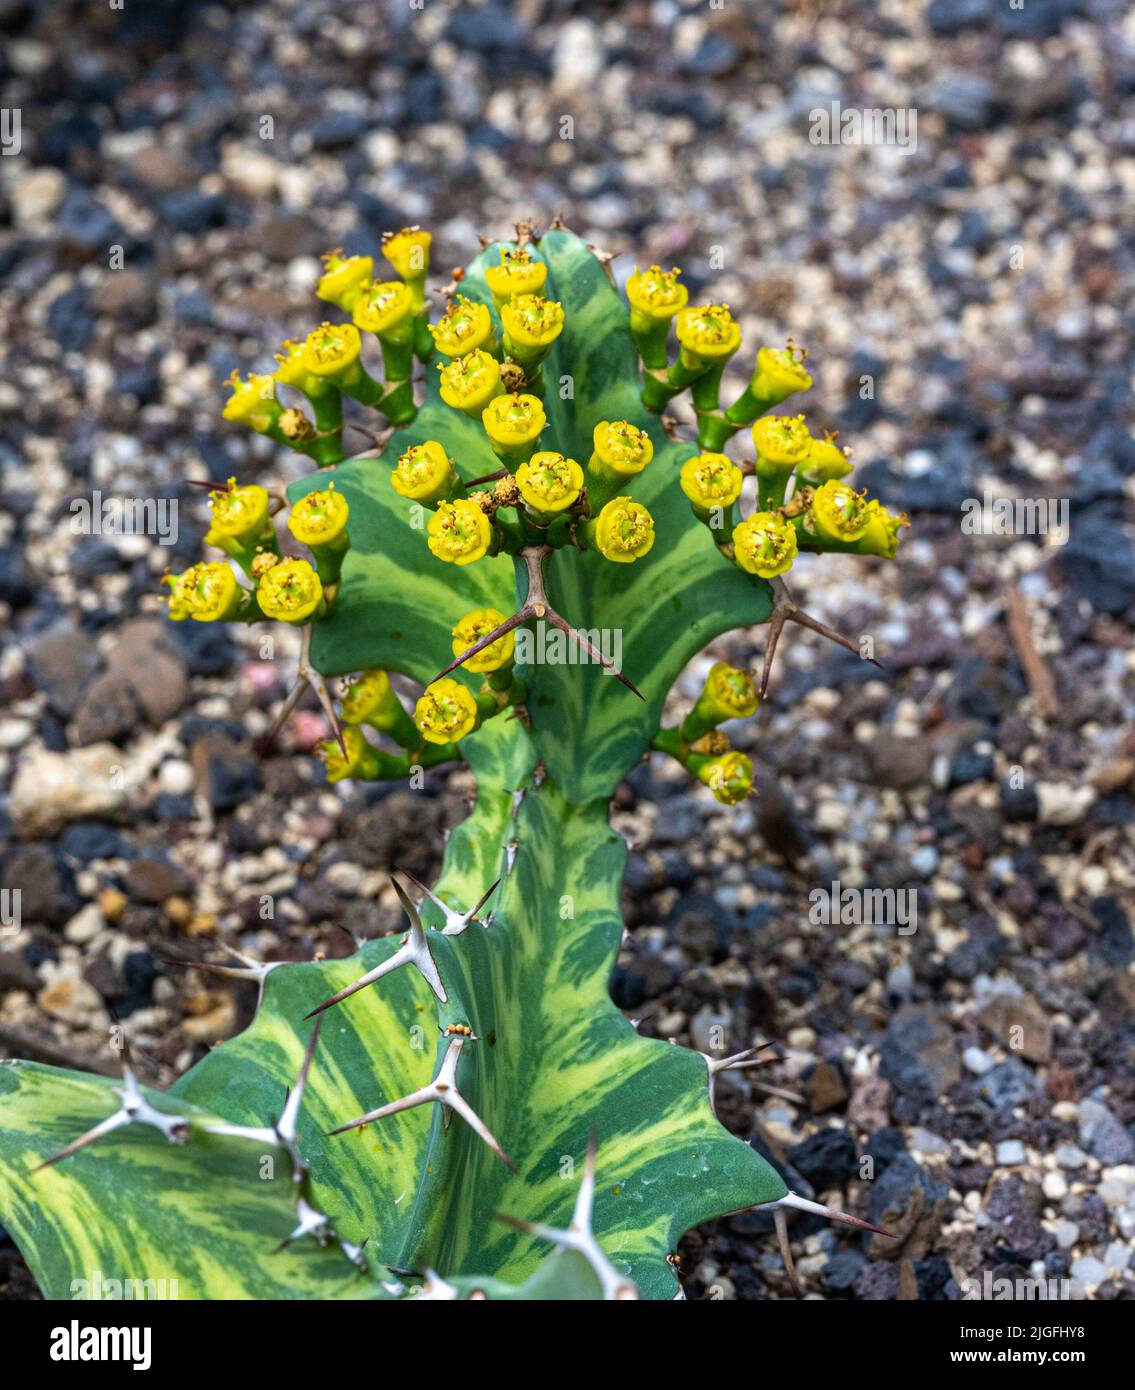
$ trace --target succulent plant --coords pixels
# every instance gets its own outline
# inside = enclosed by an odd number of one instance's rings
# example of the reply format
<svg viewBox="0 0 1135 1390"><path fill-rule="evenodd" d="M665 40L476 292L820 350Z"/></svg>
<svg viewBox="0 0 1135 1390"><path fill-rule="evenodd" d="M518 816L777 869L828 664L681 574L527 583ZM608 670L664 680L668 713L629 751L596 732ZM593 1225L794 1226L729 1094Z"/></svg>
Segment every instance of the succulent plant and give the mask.
<svg viewBox="0 0 1135 1390"><path fill-rule="evenodd" d="M274 374L235 381L225 414L314 461L317 471L286 489L252 483L212 488L209 540L223 555L169 579L173 620L288 623L303 630L301 673L280 720L313 688L335 732L323 750L329 779L400 779L419 787L424 769L464 759L477 778L475 806L450 836L436 885L394 874L409 926L404 936L361 942L349 959L265 965L237 950L212 969L255 983L261 996L252 1026L208 1054L163 1094L141 1089L124 1053L124 1083L17 1061L0 1067L0 1211L47 1295L61 1296L90 1270L177 1283L182 1297L674 1297L676 1242L693 1225L740 1208L772 1211L784 1251L786 1211L827 1211L788 1192L778 1171L714 1118L714 1084L721 1071L758 1065L761 1047L718 1058L640 1036L611 1000L607 986L622 933L618 893L627 850L607 819L618 781L652 748L674 758L726 805L752 795L752 767L721 726L755 716L780 633L790 620L859 649L794 606L783 579L801 551L893 555L904 523L842 481L850 466L833 437L814 437L800 417L767 414L812 382L797 348L760 348L749 384L730 407L719 402L724 367L740 346L741 332L725 305L690 306L676 271L635 271L621 299L603 258L558 223L539 237L522 224L513 243L493 243L448 287L449 309L431 325L426 291L429 235L407 228L383 244L396 278L378 280L372 259L332 254L316 292L341 315L280 352ZM685 720L661 728L664 699L684 666L719 633L770 623L762 678L717 662ZM382 413L389 431L376 448L346 459L344 396ZM688 388L698 420L698 443L679 442L659 412ZM751 425L756 458L737 464L721 450ZM410 710L390 672L422 685ZM414 359L425 365L424 399L415 400Z"/></svg>

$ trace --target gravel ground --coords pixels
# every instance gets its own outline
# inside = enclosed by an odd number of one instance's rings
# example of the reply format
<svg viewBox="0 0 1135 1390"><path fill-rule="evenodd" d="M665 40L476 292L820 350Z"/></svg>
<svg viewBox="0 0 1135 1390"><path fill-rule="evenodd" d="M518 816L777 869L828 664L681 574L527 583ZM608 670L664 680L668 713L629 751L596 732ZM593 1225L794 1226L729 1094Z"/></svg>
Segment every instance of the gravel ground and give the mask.
<svg viewBox="0 0 1135 1390"><path fill-rule="evenodd" d="M1072 1298L1127 1299L1135 1292L1135 844L1135 576L1132 364L1135 20L1117 0L950 0L708 7L675 3L466 5L271 0L238 8L154 1L122 10L2 0L4 108L21 110L23 153L0 161L1 462L0 886L22 890L22 931L0 943L0 1052L110 1070L109 1017L127 1021L148 1080L163 1084L249 1020L250 993L167 967L164 954L210 954L226 940L283 960L349 949L342 927L389 931L399 919L384 873L394 861L429 876L443 830L465 814L468 775L434 776L427 793L324 786L311 750L325 731L318 713L299 715L279 756L254 756L296 656L285 639L264 663L252 635L163 622L158 577L198 555L205 509L185 477L279 476L271 450L220 423L221 381L280 337L310 328L319 251L371 251L384 228L429 224L439 268L468 260L477 234L553 215L633 263L683 263L690 288L730 302L752 342L795 336L816 366L809 418L838 425L873 493L911 513L914 526L897 566L829 557L794 570L794 596L819 617L876 640L885 674L803 635L781 650L768 702L737 738L759 762L762 796L728 812L659 760L638 767L617 795L616 824L632 845L615 1000L648 1034L731 1051L770 1037L780 1059L718 1086L721 1118L784 1167L795 1190L870 1216L901 1235L889 1244L800 1217L791 1237L805 1286L829 1299L957 1299L967 1278L1058 1278ZM766 1218L747 1214L692 1232L679 1252L687 1296L767 1300L789 1296ZM71 534L71 500L98 492L179 499L178 541ZM917 110L917 149L810 144L808 112L831 103ZM811 922L812 893L832 885L917 891L918 930ZM1068 536L963 534L961 506L986 494L1070 503ZM30 1276L0 1231L0 1297L34 1297ZM759 660L762 632L721 641L711 656ZM257 917L260 893L277 895L282 916L270 935ZM708 655L674 693L678 711L695 694Z"/></svg>

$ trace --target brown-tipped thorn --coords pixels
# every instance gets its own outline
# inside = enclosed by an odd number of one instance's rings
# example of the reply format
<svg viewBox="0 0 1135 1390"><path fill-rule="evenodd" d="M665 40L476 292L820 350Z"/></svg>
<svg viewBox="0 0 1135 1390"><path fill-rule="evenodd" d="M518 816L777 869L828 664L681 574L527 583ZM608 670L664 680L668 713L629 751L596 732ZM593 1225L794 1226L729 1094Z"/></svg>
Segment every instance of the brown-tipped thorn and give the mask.
<svg viewBox="0 0 1135 1390"><path fill-rule="evenodd" d="M766 696L774 656L780 637L787 622L792 621L824 637L883 670L883 664L872 657L863 657L858 645L832 628L799 609L792 599L782 578L776 577L770 581L774 592L774 606L768 622L769 628L759 693L762 699Z"/></svg>
<svg viewBox="0 0 1135 1390"><path fill-rule="evenodd" d="M786 1218L782 1209L778 1208L774 1212L774 1222L779 1249L783 1260L790 1287L795 1298L800 1300L804 1297L797 1280L788 1235Z"/></svg>
<svg viewBox="0 0 1135 1390"><path fill-rule="evenodd" d="M462 483L462 487L466 489L482 484L496 481L509 476L509 469L502 467L496 471Z"/></svg>
<svg viewBox="0 0 1135 1390"><path fill-rule="evenodd" d="M441 910L445 917L446 921L441 934L454 937L464 931L471 921L478 920L477 915L499 885L501 878L497 879L482 896L472 909L462 913L451 907L443 901L428 887L409 871L395 864L394 869L406 878L431 902Z"/></svg>
<svg viewBox="0 0 1135 1390"><path fill-rule="evenodd" d="M324 677L311 664L310 651L314 625L310 624L303 628L302 643L296 681L268 731L259 742L258 746L262 755L272 749L285 723L299 703L307 689L311 689L327 719L344 758L348 757L343 731Z"/></svg>

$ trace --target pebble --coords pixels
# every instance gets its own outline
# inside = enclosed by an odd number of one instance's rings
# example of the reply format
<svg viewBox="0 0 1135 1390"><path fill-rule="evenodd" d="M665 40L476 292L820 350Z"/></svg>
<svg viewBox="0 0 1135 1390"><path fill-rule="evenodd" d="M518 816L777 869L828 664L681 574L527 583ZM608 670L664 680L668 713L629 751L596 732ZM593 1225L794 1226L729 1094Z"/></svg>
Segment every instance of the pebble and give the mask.
<svg viewBox="0 0 1135 1390"><path fill-rule="evenodd" d="M128 802L128 790L122 752L111 744L100 743L64 753L51 752L41 749L28 753L17 770L11 793L11 815L17 834L27 838L52 837L71 822L115 816L124 811Z"/></svg>
<svg viewBox="0 0 1135 1390"><path fill-rule="evenodd" d="M1018 1140L1007 1140L999 1143L996 1148L996 1160L999 1166L1015 1166L1025 1163L1026 1155L1024 1144Z"/></svg>
<svg viewBox="0 0 1135 1390"><path fill-rule="evenodd" d="M1074 1247L1079 1239L1079 1226L1073 1221L1060 1221L1052 1228L1053 1234L1059 1247L1064 1250L1068 1250Z"/></svg>

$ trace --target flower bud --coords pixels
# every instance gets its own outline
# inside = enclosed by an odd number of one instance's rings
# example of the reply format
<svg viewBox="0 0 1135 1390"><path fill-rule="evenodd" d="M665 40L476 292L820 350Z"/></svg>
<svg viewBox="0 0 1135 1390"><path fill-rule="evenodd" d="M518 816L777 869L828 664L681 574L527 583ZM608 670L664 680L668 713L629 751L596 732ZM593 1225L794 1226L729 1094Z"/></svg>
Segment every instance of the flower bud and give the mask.
<svg viewBox="0 0 1135 1390"><path fill-rule="evenodd" d="M256 596L261 612L268 618L283 621L293 625L301 625L322 615L326 608L321 582L314 568L306 560L289 558L275 564L260 576Z"/></svg>
<svg viewBox="0 0 1135 1390"><path fill-rule="evenodd" d="M361 256L344 256L341 251L337 250L323 255L324 272L316 287L316 297L333 304L350 314L373 273L373 258Z"/></svg>
<svg viewBox="0 0 1135 1390"><path fill-rule="evenodd" d="M364 672L348 688L342 700L342 719L348 725L368 725L392 738L403 747L417 747L419 740L417 730L410 716L393 690L387 673L379 668Z"/></svg>
<svg viewBox="0 0 1135 1390"><path fill-rule="evenodd" d="M810 483L817 484L842 478L852 471L852 466L846 454L834 441L834 437L830 435L822 439L812 439L808 454L798 466L798 473Z"/></svg>
<svg viewBox="0 0 1135 1390"><path fill-rule="evenodd" d="M415 307L423 307L425 281L429 266L429 256L432 239L431 234L416 227L408 227L396 233L385 233L382 242L383 255L395 271L409 286Z"/></svg>
<svg viewBox="0 0 1135 1390"><path fill-rule="evenodd" d="M765 411L779 404L796 392L809 389L814 381L803 365L806 353L790 341L785 349L760 348L757 355L757 365L744 392L725 413L726 420L736 426L749 424Z"/></svg>
<svg viewBox="0 0 1135 1390"><path fill-rule="evenodd" d="M513 358L530 374L537 368L564 329L564 313L562 304L534 294L516 296L501 307L500 313L504 334L504 348L506 353Z"/></svg>
<svg viewBox="0 0 1135 1390"><path fill-rule="evenodd" d="M492 355L483 349L478 349L451 359L440 371L440 395L445 404L462 411L471 417L479 419L484 409L494 398L503 393L500 365Z"/></svg>
<svg viewBox="0 0 1135 1390"><path fill-rule="evenodd" d="M555 451L539 451L518 468L515 479L521 499L529 510L540 520L549 520L571 507L578 499L584 483L583 470L577 462Z"/></svg>
<svg viewBox="0 0 1135 1390"><path fill-rule="evenodd" d="M228 488L219 488L208 495L212 517L210 529L205 538L207 543L217 545L231 554L230 546L239 549L254 547L257 542L273 531L269 511L269 494L264 487L257 485L235 486L235 479L230 479Z"/></svg>
<svg viewBox="0 0 1135 1390"><path fill-rule="evenodd" d="M726 721L751 717L756 711L759 700L754 683L748 672L718 661L710 669L703 691L681 727L682 737L689 742L693 742Z"/></svg>
<svg viewBox="0 0 1135 1390"><path fill-rule="evenodd" d="M797 534L792 524L777 513L767 511L756 513L738 524L733 531L734 560L739 567L749 573L767 579L785 573L792 565L797 553Z"/></svg>
<svg viewBox="0 0 1135 1390"><path fill-rule="evenodd" d="M618 563L630 563L646 555L654 544L655 536L653 519L647 508L627 497L619 497L607 502L597 517L587 524L587 534L591 542L606 559Z"/></svg>
<svg viewBox="0 0 1135 1390"><path fill-rule="evenodd" d="M679 476L680 487L691 503L695 515L701 520L708 523L716 512L728 516L730 510L741 494L743 479L740 469L724 453L702 452L689 459L681 468Z"/></svg>
<svg viewBox="0 0 1135 1390"><path fill-rule="evenodd" d="M865 534L869 518L868 504L864 496L856 492L846 483L836 480L832 480L823 484L814 494L805 525L823 542L848 543L860 540Z"/></svg>
<svg viewBox="0 0 1135 1390"><path fill-rule="evenodd" d="M905 513L895 516L877 501L872 500L867 503L867 522L865 530L855 547L857 553L892 559L896 556L900 538L900 528L909 527L910 523Z"/></svg>
<svg viewBox="0 0 1135 1390"><path fill-rule="evenodd" d="M492 527L483 509L473 500L460 498L452 502L441 501L427 526L427 542L430 550L438 559L460 565L472 563L485 555L492 540Z"/></svg>
<svg viewBox="0 0 1135 1390"><path fill-rule="evenodd" d="M496 304L499 309L514 297L539 294L543 291L547 276L547 266L544 262L533 259L528 247L502 246L500 250L500 265L486 267L484 277Z"/></svg>
<svg viewBox="0 0 1135 1390"><path fill-rule="evenodd" d="M452 628L452 653L457 657L494 629L506 622L506 615L493 608L471 610ZM510 631L483 649L464 663L465 669L476 674L486 674L494 672L512 663L515 650L515 633Z"/></svg>
<svg viewBox="0 0 1135 1390"><path fill-rule="evenodd" d="M448 357L461 356L479 349L492 350L495 345L494 329L491 316L486 306L463 296L458 296L449 306L444 316L429 329L439 352Z"/></svg>
<svg viewBox="0 0 1135 1390"><path fill-rule="evenodd" d="M457 742L475 730L480 721L480 713L475 698L466 686L451 678L445 678L430 685L417 702L413 718L418 731L426 742L437 745Z"/></svg>
<svg viewBox="0 0 1135 1390"><path fill-rule="evenodd" d="M398 762L368 742L359 727L347 725L341 729L343 747L335 740L329 740L320 745L319 753L324 763L328 782L335 783L345 780L373 781L397 774Z"/></svg>
<svg viewBox="0 0 1135 1390"><path fill-rule="evenodd" d="M494 452L504 460L523 460L530 456L548 420L541 402L535 395L515 393L496 397L482 412L482 421Z"/></svg>
<svg viewBox="0 0 1135 1390"><path fill-rule="evenodd" d="M262 434L273 434L283 408L277 398L275 381L272 376L250 374L245 382L241 379L238 372L234 370L228 383L233 393L223 407L223 417L226 421L241 423Z"/></svg>
<svg viewBox="0 0 1135 1390"><path fill-rule="evenodd" d="M429 440L411 446L401 454L391 477L392 489L400 496L432 508L453 496L458 486L458 477L452 460L439 442Z"/></svg>
<svg viewBox="0 0 1135 1390"><path fill-rule="evenodd" d="M201 622L226 621L238 617L248 598L248 591L241 586L229 565L222 562L202 562L192 566L179 576L170 579L170 616L179 621L187 618Z"/></svg>
<svg viewBox="0 0 1135 1390"><path fill-rule="evenodd" d="M354 305L352 311L353 322L358 329L375 334L381 340L407 342L413 339L413 320L415 312L412 295L407 285L399 280L366 284Z"/></svg>
<svg viewBox="0 0 1135 1390"><path fill-rule="evenodd" d="M753 772L751 760L745 754L735 751L730 751L717 756L703 760L697 759L696 775L699 781L710 788L715 798L724 805L735 806L752 794L753 782L752 778Z"/></svg>

